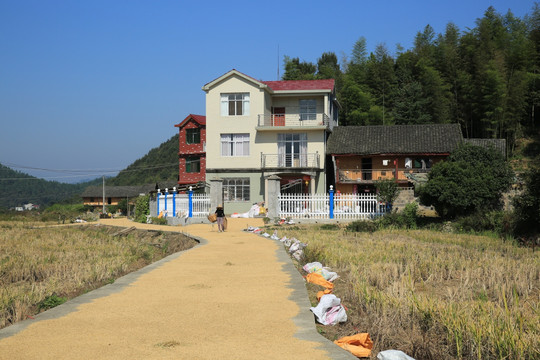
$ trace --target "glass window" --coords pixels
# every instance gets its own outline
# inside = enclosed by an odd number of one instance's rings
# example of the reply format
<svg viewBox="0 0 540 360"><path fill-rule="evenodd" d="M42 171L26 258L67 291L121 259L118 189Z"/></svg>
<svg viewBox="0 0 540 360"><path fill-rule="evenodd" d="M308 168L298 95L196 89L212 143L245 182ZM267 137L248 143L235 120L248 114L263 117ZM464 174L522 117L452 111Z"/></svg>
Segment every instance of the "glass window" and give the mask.
<svg viewBox="0 0 540 360"><path fill-rule="evenodd" d="M200 157L196 156L191 156L186 158L186 173L199 173L200 171Z"/></svg>
<svg viewBox="0 0 540 360"><path fill-rule="evenodd" d="M249 115L250 105L249 97L249 93L233 93L229 94L221 94L221 116L236 116Z"/></svg>
<svg viewBox="0 0 540 360"><path fill-rule="evenodd" d="M300 116L300 120L316 120L316 100L312 99L314 100L299 100Z"/></svg>
<svg viewBox="0 0 540 360"><path fill-rule="evenodd" d="M191 129L186 129L186 144L195 144L200 143L200 129L198 128L193 128Z"/></svg>
<svg viewBox="0 0 540 360"><path fill-rule="evenodd" d="M224 178L223 181L224 197L224 201L249 201L250 197L250 182L249 178Z"/></svg>
<svg viewBox="0 0 540 360"><path fill-rule="evenodd" d="M221 156L249 156L249 134L221 134Z"/></svg>

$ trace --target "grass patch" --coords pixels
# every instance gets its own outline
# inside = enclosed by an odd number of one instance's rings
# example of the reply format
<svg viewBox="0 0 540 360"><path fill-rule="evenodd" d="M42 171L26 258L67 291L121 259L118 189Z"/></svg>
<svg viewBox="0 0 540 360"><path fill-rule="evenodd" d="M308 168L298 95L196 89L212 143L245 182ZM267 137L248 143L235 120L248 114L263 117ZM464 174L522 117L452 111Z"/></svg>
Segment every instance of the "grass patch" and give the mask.
<svg viewBox="0 0 540 360"><path fill-rule="evenodd" d="M143 267L173 253L193 247L197 241L178 233L166 232L161 233L141 230L135 230L124 236L115 236L121 228L95 225L51 227L39 227L34 224L16 221L0 223L0 309L0 328L10 325L25 318L58 305L69 299L104 285L113 283L117 278Z"/></svg>
<svg viewBox="0 0 540 360"><path fill-rule="evenodd" d="M399 349L417 359L492 359L538 359L540 339L540 253L491 236L443 233L429 230L384 230L373 232L350 232L345 229L321 232L318 227L305 226L298 231L282 228L279 236L295 237L309 245L304 249L305 259L303 263L318 261L336 271L341 277L335 281L335 295L340 297L347 308L348 322L332 327L318 325L319 331L331 340L361 332L368 332L375 343L374 354L386 349ZM321 288L307 284L312 304L316 303L315 293Z"/></svg>

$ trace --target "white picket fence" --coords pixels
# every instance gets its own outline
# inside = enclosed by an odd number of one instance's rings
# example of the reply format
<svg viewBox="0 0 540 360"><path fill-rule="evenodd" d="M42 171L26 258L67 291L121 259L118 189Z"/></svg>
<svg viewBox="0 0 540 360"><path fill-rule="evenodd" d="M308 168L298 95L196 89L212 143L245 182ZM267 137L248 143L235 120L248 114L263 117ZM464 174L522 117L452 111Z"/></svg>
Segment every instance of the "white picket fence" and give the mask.
<svg viewBox="0 0 540 360"><path fill-rule="evenodd" d="M157 214L163 213L166 217L188 217L190 205L189 194L174 194L170 193L168 194L158 194L157 203ZM192 194L192 217L207 217L210 211L210 194Z"/></svg>
<svg viewBox="0 0 540 360"><path fill-rule="evenodd" d="M280 218L294 218L298 219L302 218L319 219L349 219L353 220L358 219L372 219L386 214L386 205L378 201L376 194L333 194L333 195L327 194L278 194L280 214ZM333 198L333 207L330 206L330 201L331 195Z"/></svg>

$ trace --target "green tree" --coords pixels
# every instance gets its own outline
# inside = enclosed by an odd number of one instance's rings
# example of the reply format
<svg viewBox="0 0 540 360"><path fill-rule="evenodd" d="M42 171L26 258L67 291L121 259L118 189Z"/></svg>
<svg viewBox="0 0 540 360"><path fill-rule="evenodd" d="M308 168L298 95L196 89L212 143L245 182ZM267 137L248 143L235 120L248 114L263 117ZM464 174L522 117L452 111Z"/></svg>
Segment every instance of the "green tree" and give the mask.
<svg viewBox="0 0 540 360"><path fill-rule="evenodd" d="M339 94L339 100L342 106L342 109L340 117L340 123L343 125L364 125L369 121L370 115L369 111L371 107L372 103L371 95L366 91L362 89L360 85L346 77L344 85Z"/></svg>
<svg viewBox="0 0 540 360"><path fill-rule="evenodd" d="M384 124L391 123L390 112L392 105L393 95L396 84L396 80L394 68L394 60L384 44L378 44L375 49L375 53L371 53L366 65L367 77L367 84L374 99L375 103L382 110L382 123Z"/></svg>
<svg viewBox="0 0 540 360"><path fill-rule="evenodd" d="M426 124L431 122L432 118L430 114L425 111L428 105L428 101L424 96L421 85L416 81L406 83L399 88L396 95L393 112L394 123L399 125L412 124Z"/></svg>
<svg viewBox="0 0 540 360"><path fill-rule="evenodd" d="M365 37L361 36L355 43L352 52L351 64L360 65L364 64L366 62L368 53L367 50L367 42Z"/></svg>
<svg viewBox="0 0 540 360"><path fill-rule="evenodd" d="M282 77L282 80L314 80L317 69L316 65L310 62L300 61L298 57L296 58L291 58L288 56L284 56L284 65L285 71Z"/></svg>
<svg viewBox="0 0 540 360"><path fill-rule="evenodd" d="M392 204L394 202L398 195L399 188L397 184L394 180L386 179L388 180L381 180L375 181L375 186L380 200L388 204Z"/></svg>
<svg viewBox="0 0 540 360"><path fill-rule="evenodd" d="M429 174L428 182L420 190L420 198L423 205L434 206L440 217L449 218L464 215L468 215L475 212L484 213L501 207L501 194L507 190L511 183L513 174L509 166L504 159L501 153L492 147L488 148L469 145L461 145L449 156L448 160L436 164Z"/></svg>
<svg viewBox="0 0 540 360"><path fill-rule="evenodd" d="M135 201L134 220L141 223L146 223L146 215L150 215L149 204L149 199L150 201L149 195L144 195L146 196L139 196Z"/></svg>

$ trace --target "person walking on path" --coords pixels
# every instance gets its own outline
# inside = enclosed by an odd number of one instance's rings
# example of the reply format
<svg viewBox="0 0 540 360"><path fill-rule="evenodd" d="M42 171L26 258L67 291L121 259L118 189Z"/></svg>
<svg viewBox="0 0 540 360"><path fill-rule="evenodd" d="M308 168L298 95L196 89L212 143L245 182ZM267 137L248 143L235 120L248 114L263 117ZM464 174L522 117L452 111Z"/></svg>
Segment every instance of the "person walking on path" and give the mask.
<svg viewBox="0 0 540 360"><path fill-rule="evenodd" d="M223 207L222 205L218 205L218 206L215 213L217 217L218 231L218 232L222 232L225 230L224 227L224 220L225 216Z"/></svg>

